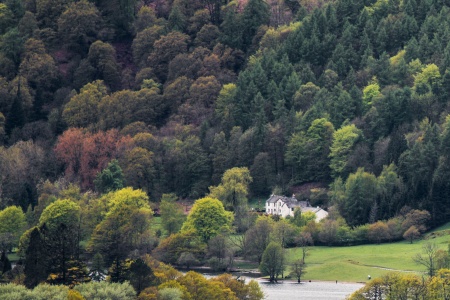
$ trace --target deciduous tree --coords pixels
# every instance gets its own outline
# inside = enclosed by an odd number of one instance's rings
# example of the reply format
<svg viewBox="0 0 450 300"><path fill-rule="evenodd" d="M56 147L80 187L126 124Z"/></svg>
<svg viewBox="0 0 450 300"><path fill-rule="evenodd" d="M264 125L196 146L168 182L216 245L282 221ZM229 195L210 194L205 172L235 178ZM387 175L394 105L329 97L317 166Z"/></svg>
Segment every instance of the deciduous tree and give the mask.
<svg viewBox="0 0 450 300"><path fill-rule="evenodd" d="M210 186L210 193L211 197L221 200L227 209L235 210L239 206L247 204L247 196L249 192L249 184L253 181L249 171L247 167L240 168L236 167L226 171L223 175L221 183L216 187Z"/></svg>
<svg viewBox="0 0 450 300"><path fill-rule="evenodd" d="M278 278L283 272L285 268L284 254L283 249L280 244L275 242L271 242L264 251L261 262L259 268L263 275L268 275L270 282L276 282Z"/></svg>
<svg viewBox="0 0 450 300"><path fill-rule="evenodd" d="M94 181L97 190L101 193L106 193L124 188L124 178L122 170L119 165L118 160L112 160L105 169L98 173Z"/></svg>
<svg viewBox="0 0 450 300"><path fill-rule="evenodd" d="M178 204L176 202L177 198L175 194L163 194L161 200L160 208L161 222L163 227L169 235L176 233L180 230L186 218L183 212L183 208Z"/></svg>
<svg viewBox="0 0 450 300"><path fill-rule="evenodd" d="M414 256L413 259L416 263L426 267L428 275L432 277L435 275L436 271L436 255L438 250L438 246L437 245L433 243L427 242L422 247L422 254L419 253Z"/></svg>
<svg viewBox="0 0 450 300"><path fill-rule="evenodd" d="M158 78L163 82L167 79L167 68L171 60L178 54L187 52L187 47L189 38L188 36L176 31L175 31L163 36L154 43L154 51L149 55L148 59L148 63L153 67Z"/></svg>
<svg viewBox="0 0 450 300"><path fill-rule="evenodd" d="M292 263L291 262L291 267L292 271L291 272L291 276L294 276L297 280L299 284L301 281L301 277L304 275L305 271L305 265L304 261L299 259L300 260L297 260Z"/></svg>
<svg viewBox="0 0 450 300"><path fill-rule="evenodd" d="M223 204L217 199L210 197L206 197L195 201L193 206L189 214L185 223L183 224L182 231L194 230L195 233L199 235L204 242L208 241L213 237L222 232L226 232L231 230L231 225L233 221L233 217L232 213L225 210Z"/></svg>
<svg viewBox="0 0 450 300"><path fill-rule="evenodd" d="M405 239L409 241L410 241L411 245L413 242L413 240L415 240L419 238L421 234L420 233L418 229L413 225L410 227L404 232L403 237Z"/></svg>
<svg viewBox="0 0 450 300"><path fill-rule="evenodd" d="M100 17L100 13L94 4L87 1L78 1L80 2L71 3L65 11L61 15L58 20L58 32L61 38L72 49L80 51L88 51L90 44L94 42L97 36L101 19Z"/></svg>
<svg viewBox="0 0 450 300"><path fill-rule="evenodd" d="M98 106L102 98L107 95L107 89L103 82L104 81L97 80L82 87L79 93L71 98L69 102L65 106L62 115L63 118L68 125L72 127L87 127L92 126L99 121L99 115Z"/></svg>
<svg viewBox="0 0 450 300"><path fill-rule="evenodd" d="M25 215L20 207L14 206L10 206L0 211L0 247L3 253L4 252L18 246L20 236L24 233L27 225Z"/></svg>
<svg viewBox="0 0 450 300"><path fill-rule="evenodd" d="M134 190L131 188L126 188L107 194L108 204L109 208L104 218L96 227L91 237L89 248L95 253L99 252L104 258L106 264L110 265L114 262L118 271L120 269L116 266L120 265L130 252L134 250L146 252L151 250L150 247L149 235L150 219L153 213L149 206L148 197L142 190Z"/></svg>

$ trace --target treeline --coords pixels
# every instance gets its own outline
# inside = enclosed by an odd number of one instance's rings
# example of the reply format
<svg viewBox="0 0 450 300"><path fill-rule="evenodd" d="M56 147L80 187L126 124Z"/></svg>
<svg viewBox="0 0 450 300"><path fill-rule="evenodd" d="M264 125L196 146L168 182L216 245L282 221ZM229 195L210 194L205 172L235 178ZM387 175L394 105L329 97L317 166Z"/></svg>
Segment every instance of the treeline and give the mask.
<svg viewBox="0 0 450 300"><path fill-rule="evenodd" d="M173 274L177 273L177 278L163 280L158 286L145 288L137 297L136 292L132 285L128 282L119 283L97 282L84 283L77 285L72 289L66 286L58 285L41 284L32 289L28 289L21 285L14 284L0 285L0 299L47 299L64 300L69 299L73 300L92 299L130 300L163 299L195 299L200 297L204 297L218 299L263 299L263 295L259 288L258 283L252 280L248 285L233 278L228 274L221 275L208 280L204 278L201 274L191 271L184 275L173 270ZM155 277L156 282L161 282L160 278ZM145 277L141 277L140 279L146 279Z"/></svg>
<svg viewBox="0 0 450 300"><path fill-rule="evenodd" d="M354 300L377 299L413 299L417 298L429 300L444 299L449 296L448 288L449 278L449 269L441 269L435 276L425 280L417 275L413 274L406 274L392 273L384 276L384 277L375 279L366 284L366 286L351 295L349 299Z"/></svg>

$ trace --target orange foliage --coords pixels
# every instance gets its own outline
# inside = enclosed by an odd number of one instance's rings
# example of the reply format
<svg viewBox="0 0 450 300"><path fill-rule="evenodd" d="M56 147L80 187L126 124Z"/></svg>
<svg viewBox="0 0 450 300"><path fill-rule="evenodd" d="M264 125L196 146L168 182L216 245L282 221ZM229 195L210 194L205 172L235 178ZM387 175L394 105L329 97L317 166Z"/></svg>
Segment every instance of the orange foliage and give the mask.
<svg viewBox="0 0 450 300"><path fill-rule="evenodd" d="M111 160L121 157L126 151L133 147L133 142L130 136L121 136L116 129L94 133L86 132L78 128L70 128L60 136L54 150L57 158L64 163L65 169L65 175L67 179L78 181L83 189L88 189L93 187L93 181L97 173L103 170Z"/></svg>

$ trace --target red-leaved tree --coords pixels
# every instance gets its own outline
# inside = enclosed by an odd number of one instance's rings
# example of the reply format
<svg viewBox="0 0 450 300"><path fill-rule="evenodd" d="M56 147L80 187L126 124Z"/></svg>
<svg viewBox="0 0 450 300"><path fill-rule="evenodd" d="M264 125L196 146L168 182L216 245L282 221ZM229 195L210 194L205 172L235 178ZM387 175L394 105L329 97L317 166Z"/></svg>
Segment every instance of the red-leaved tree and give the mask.
<svg viewBox="0 0 450 300"><path fill-rule="evenodd" d="M93 181L98 172L102 171L112 159L116 159L122 157L125 152L133 147L132 139L128 136L121 136L116 129L105 131L99 131L96 133L85 132L81 129L75 128L70 128L59 137L55 149L56 156L65 166L65 174L66 178L72 181L77 181L83 189L88 189L93 187Z"/></svg>

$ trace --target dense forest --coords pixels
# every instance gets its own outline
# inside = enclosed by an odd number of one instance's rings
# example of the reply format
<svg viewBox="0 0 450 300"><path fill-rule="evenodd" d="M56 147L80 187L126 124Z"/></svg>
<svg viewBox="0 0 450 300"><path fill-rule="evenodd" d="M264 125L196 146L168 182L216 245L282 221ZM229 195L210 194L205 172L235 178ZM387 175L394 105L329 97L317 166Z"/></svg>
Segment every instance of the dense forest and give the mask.
<svg viewBox="0 0 450 300"><path fill-rule="evenodd" d="M201 200L198 205L214 207L223 218L214 218L216 229L201 231L195 214L165 222L163 235L173 233L154 250L164 262L176 263L181 253L169 258L165 247L197 238L198 245L189 244L182 261L196 262L205 256L204 246L225 228L255 235L270 231L274 221L259 219L254 226L246 205L247 197L267 199L270 194L292 194L328 209L331 215L326 226L308 223L308 215L291 220L298 228L306 226L310 238L323 243L337 243L344 240L368 241L371 232L382 227L382 240L399 239L410 228L409 238L449 219L450 167L450 3L442 0L310 0L250 0L246 1L208 0L0 0L0 195L0 219L23 214L23 225L0 228L6 249L16 246L23 231L12 234L9 230L29 227L19 251L27 258L33 250L27 243L57 240L52 232L69 232L76 237L71 242L89 241L81 248L103 255L108 266L115 262L116 269L130 254L119 247L113 252L113 241L123 239L123 244L147 253L159 243L147 234L148 220L152 210L161 209L161 214L182 216L174 204L177 199ZM62 211L68 223L83 225L59 228L56 211ZM282 246L301 244L302 237L289 242L283 240ZM251 254L260 262L268 240L259 252ZM133 222L123 219L124 214L135 218Z"/></svg>
<svg viewBox="0 0 450 300"><path fill-rule="evenodd" d="M128 185L145 190L153 201L158 201L163 193L173 193L183 198L196 199L208 193L208 187L219 183L224 172L233 167L248 167L253 178L249 193L255 197L267 197L273 191L289 193L305 183L312 183L312 196L307 189L306 196L325 206L337 205L349 224L356 225L396 216L405 205L430 211L434 225L448 218L447 204L448 178L447 158L450 121L447 117L450 74L447 70L450 60L448 22L449 8L444 1L339 1L333 2L255 1L125 1L101 2L45 0L29 1L9 0L2 3L0 62L1 160L1 206L18 205L25 209L38 205L39 183L64 178L85 190L94 189L94 177L113 159L118 159ZM352 180L365 182L368 187L357 191L352 188ZM348 219L357 214L360 219Z"/></svg>

